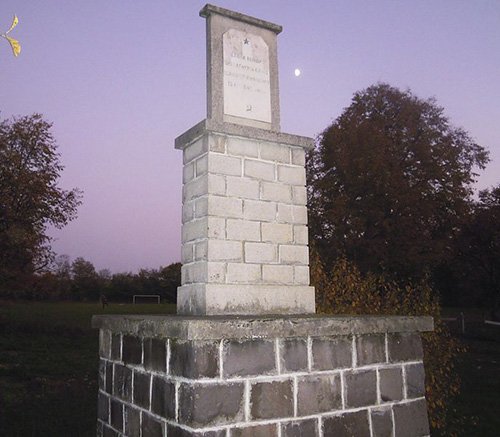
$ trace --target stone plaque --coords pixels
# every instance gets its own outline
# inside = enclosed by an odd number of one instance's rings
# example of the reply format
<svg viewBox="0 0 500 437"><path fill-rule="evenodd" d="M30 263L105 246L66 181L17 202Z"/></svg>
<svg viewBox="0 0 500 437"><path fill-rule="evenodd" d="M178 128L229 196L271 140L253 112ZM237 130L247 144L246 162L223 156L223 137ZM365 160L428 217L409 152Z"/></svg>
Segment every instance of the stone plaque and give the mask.
<svg viewBox="0 0 500 437"><path fill-rule="evenodd" d="M269 63L269 49L262 37L236 29L229 29L223 36L223 77L224 114L231 116L271 123L271 93Z"/></svg>

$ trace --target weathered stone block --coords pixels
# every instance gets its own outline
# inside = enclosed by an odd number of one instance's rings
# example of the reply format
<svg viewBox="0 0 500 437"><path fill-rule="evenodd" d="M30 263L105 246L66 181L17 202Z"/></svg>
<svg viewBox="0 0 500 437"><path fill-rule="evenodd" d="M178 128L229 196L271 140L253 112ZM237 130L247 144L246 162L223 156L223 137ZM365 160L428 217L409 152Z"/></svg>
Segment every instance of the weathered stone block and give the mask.
<svg viewBox="0 0 500 437"><path fill-rule="evenodd" d="M295 225L293 226L294 230L294 243L296 244L307 245L308 243L308 230L307 226L303 225Z"/></svg>
<svg viewBox="0 0 500 437"><path fill-rule="evenodd" d="M388 346L389 360L390 362L413 361L423 360L423 350L420 335L415 333L396 333L394 334L389 334L388 339Z"/></svg>
<svg viewBox="0 0 500 437"><path fill-rule="evenodd" d="M259 182L254 180L238 177L234 177L228 176L226 179L226 195L232 197L236 198L253 199L259 199L260 191Z"/></svg>
<svg viewBox="0 0 500 437"><path fill-rule="evenodd" d="M385 368L379 369L380 387L380 391L381 401L384 402L397 401L403 399L403 377L401 368Z"/></svg>
<svg viewBox="0 0 500 437"><path fill-rule="evenodd" d="M189 341L185 342L175 341L171 341L170 370L172 375L180 376L192 379L207 378L213 378L219 375L218 359L219 357L219 341Z"/></svg>
<svg viewBox="0 0 500 437"><path fill-rule="evenodd" d="M318 425L317 420L313 419L308 419L306 420L299 420L282 424L281 433L282 436L291 437L314 437L319 436Z"/></svg>
<svg viewBox="0 0 500 437"><path fill-rule="evenodd" d="M225 153L226 149L226 143L227 145L229 139L225 136L220 135L216 135L210 134L208 137L208 147L210 151L220 153Z"/></svg>
<svg viewBox="0 0 500 437"><path fill-rule="evenodd" d="M163 378L155 375L152 381L152 393L151 408L152 412L167 419L174 420L175 418L175 383L174 383Z"/></svg>
<svg viewBox="0 0 500 437"><path fill-rule="evenodd" d="M430 435L427 414L426 403L424 399L420 399L409 403L397 404L393 406L395 434L395 437L420 437Z"/></svg>
<svg viewBox="0 0 500 437"><path fill-rule="evenodd" d="M255 383L251 385L250 406L250 415L253 420L289 417L293 415L293 385L291 380L284 381L262 382Z"/></svg>
<svg viewBox="0 0 500 437"><path fill-rule="evenodd" d="M142 436L153 437L163 437L164 435L163 431L164 425L163 423L157 420L148 414L143 411L142 418Z"/></svg>
<svg viewBox="0 0 500 437"><path fill-rule="evenodd" d="M346 407L350 408L353 407L360 407L372 405L377 403L376 370L365 370L361 371L345 372L345 385L346 383L345 393Z"/></svg>
<svg viewBox="0 0 500 437"><path fill-rule="evenodd" d="M120 435L119 433L112 428L106 425L103 425L102 430L102 436L105 437L119 437Z"/></svg>
<svg viewBox="0 0 500 437"><path fill-rule="evenodd" d="M234 341L228 341L224 344L223 361L223 371L224 377L246 376L265 375L274 374L277 372L275 358L274 345L274 341L264 340L255 340Z"/></svg>
<svg viewBox="0 0 500 437"><path fill-rule="evenodd" d="M335 375L320 375L316 376L310 375L298 378L297 405L297 411L299 416L305 416L341 409L342 405L341 384L339 374Z"/></svg>
<svg viewBox="0 0 500 437"><path fill-rule="evenodd" d="M137 405L146 409L150 409L150 394L151 374L134 371L133 388L133 402Z"/></svg>
<svg viewBox="0 0 500 437"><path fill-rule="evenodd" d="M292 155L292 164L301 166L305 166L305 150L302 148L299 148L295 147L291 149Z"/></svg>
<svg viewBox="0 0 500 437"><path fill-rule="evenodd" d="M295 265L297 266L293 266L294 272L294 281L296 284L303 285L309 285L310 281L310 273L309 266L303 266Z"/></svg>
<svg viewBox="0 0 500 437"><path fill-rule="evenodd" d="M235 428L231 430L231 437L278 437L278 426L275 424L268 424L266 425L252 426L240 428Z"/></svg>
<svg viewBox="0 0 500 437"><path fill-rule="evenodd" d="M367 410L361 410L356 412L346 413L336 416L328 417L323 420L323 436L346 437L371 437Z"/></svg>
<svg viewBox="0 0 500 437"><path fill-rule="evenodd" d="M408 398L416 398L421 397L425 395L425 373L423 363L419 363L412 365L407 365L405 368L406 373L407 395Z"/></svg>
<svg viewBox="0 0 500 437"><path fill-rule="evenodd" d="M244 199L244 205L243 216L245 220L266 221L274 221L276 217L276 205L274 202L270 202L257 200L250 200Z"/></svg>
<svg viewBox="0 0 500 437"><path fill-rule="evenodd" d="M245 263L260 263L277 262L277 245L269 243L251 243L249 242L244 244L245 252Z"/></svg>
<svg viewBox="0 0 500 437"><path fill-rule="evenodd" d="M375 408L371 410L372 434L373 437L393 437L393 431L392 414L390 408Z"/></svg>
<svg viewBox="0 0 500 437"><path fill-rule="evenodd" d="M226 279L227 283L246 283L253 284L261 282L261 266L258 264L232 263L228 263L227 268Z"/></svg>
<svg viewBox="0 0 500 437"><path fill-rule="evenodd" d="M279 181L282 182L294 185L304 186L306 181L305 174L305 168L301 166L294 166L278 165L277 172Z"/></svg>
<svg viewBox="0 0 500 437"><path fill-rule="evenodd" d="M112 334L111 345L111 360L121 361L122 359L122 338L121 334Z"/></svg>
<svg viewBox="0 0 500 437"><path fill-rule="evenodd" d="M332 370L340 368L351 367L352 365L352 343L351 338L344 336L335 336L337 337L318 338L314 338L312 344L312 364L313 370Z"/></svg>
<svg viewBox="0 0 500 437"><path fill-rule="evenodd" d="M179 422L192 427L202 427L212 425L220 425L243 420L244 416L244 383L215 383L213 384L181 384L179 391Z"/></svg>
<svg viewBox="0 0 500 437"><path fill-rule="evenodd" d="M166 372L166 340L154 339L149 338L144 340L144 365L147 370L152 370L160 372Z"/></svg>
<svg viewBox="0 0 500 437"><path fill-rule="evenodd" d="M287 245L279 245L279 257L281 263L286 264L296 264L307 265L309 261L309 251L307 246Z"/></svg>
<svg viewBox="0 0 500 437"><path fill-rule="evenodd" d="M198 432L193 430L194 431L189 431L185 429L169 424L167 426L167 436L170 437L226 437L226 430L208 431L203 432L203 431Z"/></svg>
<svg viewBox="0 0 500 437"><path fill-rule="evenodd" d="M266 160L279 162L289 164L291 156L290 147L286 145L282 145L270 143L266 142L267 143L260 143L260 155L261 159Z"/></svg>
<svg viewBox="0 0 500 437"><path fill-rule="evenodd" d="M278 211L277 217L277 221L281 223L289 223L293 224L294 223L293 216L292 205L280 203L277 203Z"/></svg>
<svg viewBox="0 0 500 437"><path fill-rule="evenodd" d="M105 391L109 394L113 394L113 363L111 362L107 362L106 365L105 387Z"/></svg>
<svg viewBox="0 0 500 437"><path fill-rule="evenodd" d="M287 203L291 203L291 189L290 185L280 183L268 182L262 182L261 185L262 186L261 197L262 200L273 201Z"/></svg>
<svg viewBox="0 0 500 437"><path fill-rule="evenodd" d="M262 241L267 242L284 244L291 243L293 239L293 230L291 224L269 223L262 223Z"/></svg>
<svg viewBox="0 0 500 437"><path fill-rule="evenodd" d="M226 217L233 218L241 218L243 215L243 201L240 199L231 197L215 196L209 196L208 201L208 214L212 216Z"/></svg>
<svg viewBox="0 0 500 437"><path fill-rule="evenodd" d="M238 220L232 219L227 219L226 232L227 238L231 240L244 241L260 241L261 239L260 223L255 221Z"/></svg>
<svg viewBox="0 0 500 437"><path fill-rule="evenodd" d="M262 265L262 277L263 281L267 283L286 284L293 284L294 274L293 266L277 265Z"/></svg>
<svg viewBox="0 0 500 437"><path fill-rule="evenodd" d="M100 392L98 394L98 418L105 422L109 421L109 397Z"/></svg>
<svg viewBox="0 0 500 437"><path fill-rule="evenodd" d="M292 189L292 199L294 204L299 205L303 205L305 206L307 202L307 194L306 187L297 186L293 186Z"/></svg>
<svg viewBox="0 0 500 437"><path fill-rule="evenodd" d="M294 338L296 339L283 339L281 346L281 369L282 373L290 372L305 371L308 369L307 346L307 341L304 339Z"/></svg>
<svg viewBox="0 0 500 437"><path fill-rule="evenodd" d="M119 431L123 431L123 403L122 403L112 398L110 400L110 422L113 427Z"/></svg>
<svg viewBox="0 0 500 437"><path fill-rule="evenodd" d="M208 148L208 143L205 138L201 138L184 148L183 153L183 163L185 164L189 162L207 152Z"/></svg>
<svg viewBox="0 0 500 437"><path fill-rule="evenodd" d="M271 163L267 163L256 160L251 160L247 159L244 163L244 176L254 178L260 180L272 181L275 180L275 165Z"/></svg>
<svg viewBox="0 0 500 437"><path fill-rule="evenodd" d="M98 383L98 388L102 390L106 390L106 361L102 360L99 360Z"/></svg>
<svg viewBox="0 0 500 437"><path fill-rule="evenodd" d="M133 401L132 400L132 370L129 368L116 363L114 369L113 390L113 394L129 402Z"/></svg>
<svg viewBox="0 0 500 437"><path fill-rule="evenodd" d="M228 261L241 262L242 258L242 242L228 241L208 240L208 261Z"/></svg>
<svg viewBox="0 0 500 437"><path fill-rule="evenodd" d="M140 337L136 337L125 335L123 337L123 348L122 350L123 360L125 363L136 364L142 364L142 341Z"/></svg>
<svg viewBox="0 0 500 437"><path fill-rule="evenodd" d="M130 407L126 405L124 408L124 420L125 434L128 436L140 436L140 410Z"/></svg>
<svg viewBox="0 0 500 437"><path fill-rule="evenodd" d="M111 357L111 332L108 330L100 330L99 333L99 355L101 358L110 359Z"/></svg>
<svg viewBox="0 0 500 437"><path fill-rule="evenodd" d="M385 345L385 335L363 335L356 338L357 362L357 366L362 366L377 363L382 363L386 362Z"/></svg>
<svg viewBox="0 0 500 437"><path fill-rule="evenodd" d="M293 223L306 225L308 222L307 208L303 205L293 205L292 207L293 219Z"/></svg>
<svg viewBox="0 0 500 437"><path fill-rule="evenodd" d="M227 137L227 150L228 154L249 157L258 157L258 152L259 144L257 141L253 141L249 139L246 139L234 137Z"/></svg>

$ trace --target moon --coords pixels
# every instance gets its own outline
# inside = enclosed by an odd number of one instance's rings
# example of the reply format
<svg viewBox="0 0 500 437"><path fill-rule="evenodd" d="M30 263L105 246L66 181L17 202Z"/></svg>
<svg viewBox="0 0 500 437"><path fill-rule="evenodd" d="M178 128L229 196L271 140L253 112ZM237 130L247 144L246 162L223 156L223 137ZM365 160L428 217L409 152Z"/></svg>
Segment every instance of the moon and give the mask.
<svg viewBox="0 0 500 437"><path fill-rule="evenodd" d="M294 75L297 77L300 76L301 72L300 69L296 68L294 71Z"/></svg>

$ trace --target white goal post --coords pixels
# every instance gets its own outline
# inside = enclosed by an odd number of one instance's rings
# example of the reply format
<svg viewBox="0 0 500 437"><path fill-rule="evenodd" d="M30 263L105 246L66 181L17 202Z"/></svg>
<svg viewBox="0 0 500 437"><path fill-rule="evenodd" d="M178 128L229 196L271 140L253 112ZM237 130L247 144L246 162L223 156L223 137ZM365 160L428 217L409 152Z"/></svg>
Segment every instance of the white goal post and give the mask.
<svg viewBox="0 0 500 437"><path fill-rule="evenodd" d="M147 301L147 299L152 299L156 300L156 303L160 304L161 302L161 300L160 295L150 295L136 294L138 295L133 295L133 303L136 304L137 302L136 303L137 298L140 298L141 301L144 297Z"/></svg>

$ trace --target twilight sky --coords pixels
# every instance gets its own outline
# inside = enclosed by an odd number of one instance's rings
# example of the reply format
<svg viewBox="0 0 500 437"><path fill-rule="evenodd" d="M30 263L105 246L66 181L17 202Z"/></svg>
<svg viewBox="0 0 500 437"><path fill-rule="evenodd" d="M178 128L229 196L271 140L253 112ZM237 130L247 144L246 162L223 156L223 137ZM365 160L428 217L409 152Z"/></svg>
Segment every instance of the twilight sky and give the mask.
<svg viewBox="0 0 500 437"><path fill-rule="evenodd" d="M113 272L136 271L140 268L157 268L180 260L181 196L181 152L174 149L174 139L205 117L205 20L197 15L207 1L174 0L2 0L0 7L0 34L10 27L14 13L19 17L19 25L10 35L21 43L22 53L15 59L5 39L0 40L0 119L40 112L51 122L65 168L59 185L65 188L79 187L85 194L77 219L63 229L52 231L55 252L75 258L82 255L99 269L109 268ZM213 0L216 5L282 25L284 29L278 38L282 132L315 137L349 105L353 93L381 81L413 92L421 98L435 97L454 125L464 127L478 143L490 150L492 161L481 176L477 187L484 188L500 183L500 2L496 0L421 0L417 1L379 0L239 0ZM293 75L297 67L303 72L298 78Z"/></svg>

